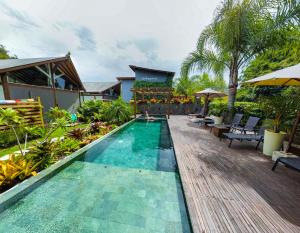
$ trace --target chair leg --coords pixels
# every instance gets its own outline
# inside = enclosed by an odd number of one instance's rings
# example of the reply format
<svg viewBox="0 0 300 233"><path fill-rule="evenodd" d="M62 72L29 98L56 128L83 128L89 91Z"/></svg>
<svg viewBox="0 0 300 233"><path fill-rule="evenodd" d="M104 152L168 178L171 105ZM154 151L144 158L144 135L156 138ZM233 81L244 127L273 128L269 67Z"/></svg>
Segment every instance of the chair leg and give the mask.
<svg viewBox="0 0 300 233"><path fill-rule="evenodd" d="M272 171L276 171L275 170L279 162L279 157L274 164L272 168Z"/></svg>
<svg viewBox="0 0 300 233"><path fill-rule="evenodd" d="M261 142L261 140L259 140L257 144L255 149L257 150Z"/></svg>
<svg viewBox="0 0 300 233"><path fill-rule="evenodd" d="M228 145L229 149L230 148L233 141L233 139L230 139L230 141Z"/></svg>

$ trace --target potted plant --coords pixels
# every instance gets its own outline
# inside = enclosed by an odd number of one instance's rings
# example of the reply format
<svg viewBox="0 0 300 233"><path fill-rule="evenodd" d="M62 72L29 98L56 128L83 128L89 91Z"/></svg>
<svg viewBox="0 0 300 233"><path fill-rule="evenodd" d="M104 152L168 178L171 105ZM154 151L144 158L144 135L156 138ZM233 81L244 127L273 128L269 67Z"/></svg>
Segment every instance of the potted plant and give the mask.
<svg viewBox="0 0 300 233"><path fill-rule="evenodd" d="M209 109L209 115L213 116L214 122L216 124L222 124L223 122L223 117L222 115L226 108L226 105L223 103L219 101L215 102L214 102L210 104Z"/></svg>
<svg viewBox="0 0 300 233"><path fill-rule="evenodd" d="M266 125L267 127L264 134L264 139L263 152L265 155L272 156L273 152L280 150L287 131L291 125L289 124L296 114L299 109L300 105L300 100L299 93L293 88L289 88L283 91L282 91L281 95L279 94L262 97L260 101L261 108L267 118L271 119L269 124Z"/></svg>

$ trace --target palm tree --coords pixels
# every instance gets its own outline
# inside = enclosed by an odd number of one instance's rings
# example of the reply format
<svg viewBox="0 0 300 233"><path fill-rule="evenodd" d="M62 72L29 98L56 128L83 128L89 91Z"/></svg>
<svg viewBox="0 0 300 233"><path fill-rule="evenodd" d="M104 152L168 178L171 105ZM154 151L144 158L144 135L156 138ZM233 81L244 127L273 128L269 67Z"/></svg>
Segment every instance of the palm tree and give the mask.
<svg viewBox="0 0 300 233"><path fill-rule="evenodd" d="M216 13L212 23L203 30L198 40L196 50L190 54L184 61L182 65L181 72L182 76L187 76L191 70L209 70L219 75L224 73L226 68L229 72L229 87L228 108L230 113L234 106L238 84L239 73L240 69L250 61L254 56L268 47L272 43L274 32L284 26L295 24L299 23L300 7L299 0L226 0L216 9Z"/></svg>

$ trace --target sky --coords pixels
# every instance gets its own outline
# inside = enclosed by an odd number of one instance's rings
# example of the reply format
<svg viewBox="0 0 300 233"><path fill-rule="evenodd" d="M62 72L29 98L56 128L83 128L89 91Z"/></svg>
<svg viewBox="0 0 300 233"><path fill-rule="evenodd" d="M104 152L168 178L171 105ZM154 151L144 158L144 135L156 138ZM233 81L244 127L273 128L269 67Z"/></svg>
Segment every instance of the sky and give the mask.
<svg viewBox="0 0 300 233"><path fill-rule="evenodd" d="M0 41L11 53L16 55L20 58L51 57L64 56L69 52L82 81L115 81L117 76L134 76L128 65L132 64L145 67L174 71L178 77L183 59L195 49L197 40L204 27L210 23L219 0L83 0L0 0L0 26L1 30Z"/></svg>

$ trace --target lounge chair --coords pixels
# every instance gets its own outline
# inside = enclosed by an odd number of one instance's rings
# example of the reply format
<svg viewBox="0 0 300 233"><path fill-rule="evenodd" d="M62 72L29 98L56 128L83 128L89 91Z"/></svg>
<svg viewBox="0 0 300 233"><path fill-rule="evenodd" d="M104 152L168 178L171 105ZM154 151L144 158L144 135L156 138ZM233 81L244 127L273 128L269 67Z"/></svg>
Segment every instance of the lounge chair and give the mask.
<svg viewBox="0 0 300 233"><path fill-rule="evenodd" d="M154 121L157 119L154 117L150 117L147 111L145 113L146 115L145 120L150 121Z"/></svg>
<svg viewBox="0 0 300 233"><path fill-rule="evenodd" d="M238 140L241 142L245 140L250 141L257 141L256 149L258 149L259 146L262 141L263 143L264 137L264 132L265 128L263 127L262 126L257 134L246 134L242 132L240 133L232 133L234 132L227 133L223 133L223 134L225 138L230 140L228 147L231 147L233 140Z"/></svg>
<svg viewBox="0 0 300 233"><path fill-rule="evenodd" d="M236 113L234 116L232 121L231 124L209 124L206 126L210 127L210 132L212 132L213 127L227 127L229 128L238 127L243 116L243 114Z"/></svg>
<svg viewBox="0 0 300 233"><path fill-rule="evenodd" d="M260 119L261 118L250 116L247 121L245 125L246 126L235 126L231 127L231 132L238 131L240 131L242 133L253 132L255 131L255 127L256 127Z"/></svg>
<svg viewBox="0 0 300 233"><path fill-rule="evenodd" d="M279 162L285 165L290 168L294 169L298 171L300 171L300 158L298 157L279 157L274 164L272 168L272 171L276 171L275 170Z"/></svg>
<svg viewBox="0 0 300 233"><path fill-rule="evenodd" d="M200 112L192 114L188 114L188 118L200 117L204 117L204 109L203 107L200 111Z"/></svg>

